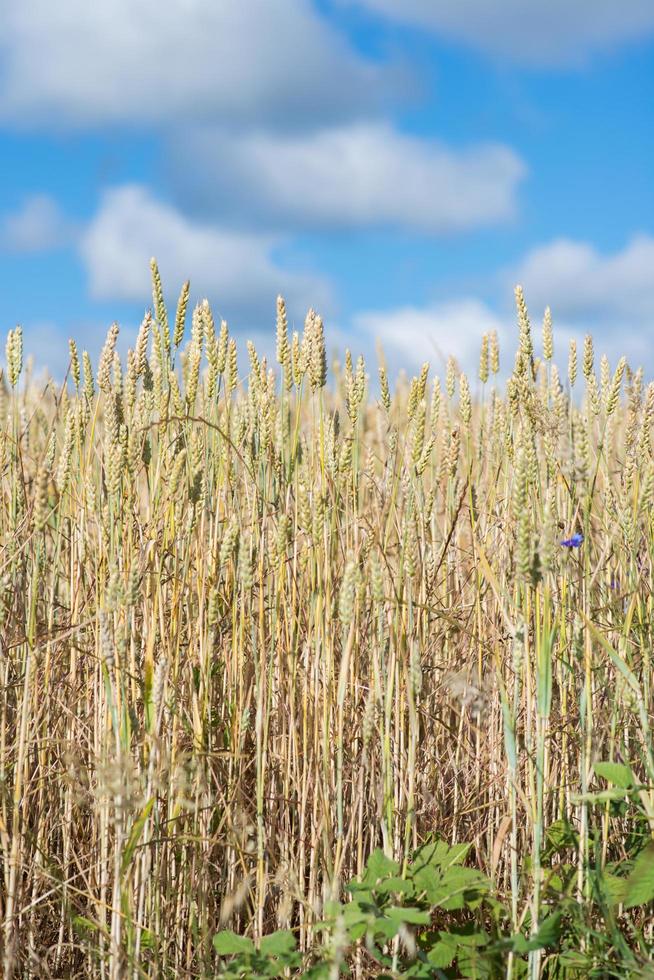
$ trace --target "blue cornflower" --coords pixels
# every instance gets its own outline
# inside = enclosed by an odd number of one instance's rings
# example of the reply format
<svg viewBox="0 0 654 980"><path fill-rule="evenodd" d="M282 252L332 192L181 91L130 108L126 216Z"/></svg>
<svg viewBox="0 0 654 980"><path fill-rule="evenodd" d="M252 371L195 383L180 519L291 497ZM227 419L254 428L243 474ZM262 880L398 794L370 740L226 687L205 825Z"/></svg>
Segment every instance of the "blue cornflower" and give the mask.
<svg viewBox="0 0 654 980"><path fill-rule="evenodd" d="M563 547L574 548L580 547L584 540L583 534L579 533L575 533L572 537L562 540L560 543Z"/></svg>

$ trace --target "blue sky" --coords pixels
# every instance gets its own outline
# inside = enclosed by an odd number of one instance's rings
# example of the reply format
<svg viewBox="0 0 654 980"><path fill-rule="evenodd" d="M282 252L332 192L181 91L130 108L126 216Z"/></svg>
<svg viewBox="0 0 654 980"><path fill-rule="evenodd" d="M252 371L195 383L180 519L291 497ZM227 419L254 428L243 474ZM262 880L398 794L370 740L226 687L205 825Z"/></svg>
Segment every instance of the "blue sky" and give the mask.
<svg viewBox="0 0 654 980"><path fill-rule="evenodd" d="M65 368L68 335L96 355L110 321L119 320L124 346L131 342L149 299L148 258L157 255L171 303L188 276L195 301L207 296L235 334L271 347L276 293L283 292L296 327L311 304L323 314L331 344L371 353L379 336L392 363L410 369L453 352L464 367L473 368L482 331L496 328L506 345L513 340L512 289L522 281L534 322L549 302L560 341L592 331L599 349L650 367L654 335L654 125L654 8L649 0L548 0L330 0L104 0L92 5L83 0L0 0L0 155L0 307L6 330L22 322L28 350L57 372Z"/></svg>

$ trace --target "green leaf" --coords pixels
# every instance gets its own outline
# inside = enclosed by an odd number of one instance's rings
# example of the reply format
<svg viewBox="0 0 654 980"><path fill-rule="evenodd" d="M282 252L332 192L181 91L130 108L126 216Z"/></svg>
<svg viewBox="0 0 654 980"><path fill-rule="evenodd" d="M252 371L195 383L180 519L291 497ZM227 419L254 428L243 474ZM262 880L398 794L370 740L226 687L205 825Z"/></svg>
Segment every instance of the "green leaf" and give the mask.
<svg viewBox="0 0 654 980"><path fill-rule="evenodd" d="M389 917L385 917L375 920L374 925L368 932L368 934L373 934L377 937L381 935L385 940L391 940L397 935L402 924L402 920Z"/></svg>
<svg viewBox="0 0 654 980"><path fill-rule="evenodd" d="M367 922L371 915L371 911L363 908L357 901L353 901L345 906L343 910L343 918L346 924L349 925L361 922Z"/></svg>
<svg viewBox="0 0 654 980"><path fill-rule="evenodd" d="M219 955L229 955L243 953L253 954L256 950L253 942L250 938L239 935L230 930L225 930L214 935L213 940L213 944L216 951Z"/></svg>
<svg viewBox="0 0 654 980"><path fill-rule="evenodd" d="M531 946L532 949L555 945L558 941L561 930L561 924L562 910L557 910L545 918L540 924L536 934L531 938L531 943L537 943L537 946Z"/></svg>
<svg viewBox="0 0 654 980"><path fill-rule="evenodd" d="M451 867L443 878L435 904L448 911L459 909L469 905L473 899L489 890L489 882L482 874L473 869L462 867Z"/></svg>
<svg viewBox="0 0 654 980"><path fill-rule="evenodd" d="M347 884L345 890L351 894L357 901L370 903L374 902L373 889L378 887L377 882L373 885L369 882L354 880Z"/></svg>
<svg viewBox="0 0 654 980"><path fill-rule="evenodd" d="M420 891L424 891L427 901L432 905L436 904L440 891L442 883L442 876L432 865L425 865L413 873L413 882Z"/></svg>
<svg viewBox="0 0 654 980"><path fill-rule="evenodd" d="M615 788L593 793L579 794L571 794L571 802L575 803L601 803L623 801L625 794L623 789Z"/></svg>
<svg viewBox="0 0 654 980"><path fill-rule="evenodd" d="M365 921L354 923L348 926L348 936L351 941L354 942L358 941L361 937L365 935L368 930L368 920Z"/></svg>
<svg viewBox="0 0 654 980"><path fill-rule="evenodd" d="M389 919L396 922L398 925L403 924L428 925L431 920L430 913L413 907L399 907L395 906L388 909L386 913Z"/></svg>
<svg viewBox="0 0 654 980"><path fill-rule="evenodd" d="M328 962L320 962L311 967L302 974L303 980L329 980L331 974L332 964Z"/></svg>
<svg viewBox="0 0 654 980"><path fill-rule="evenodd" d="M451 941L450 937L442 936L441 941L437 942L428 953L427 958L430 964L436 968L446 968L451 965L456 955L457 948L456 943Z"/></svg>
<svg viewBox="0 0 654 980"><path fill-rule="evenodd" d="M476 928L473 922L460 926L451 927L451 936L459 945L480 947L486 945L489 941L489 937L485 930Z"/></svg>
<svg viewBox="0 0 654 980"><path fill-rule="evenodd" d="M444 844L445 851L441 850L438 856L438 862L423 864L413 872L413 879L417 887L424 892L427 900L431 905L437 905L448 910L460 909L470 904L489 891L490 884L486 878L476 870L460 866L459 862L463 860L468 849L468 845L450 849ZM439 864L442 859L443 865Z"/></svg>
<svg viewBox="0 0 654 980"><path fill-rule="evenodd" d="M573 826L565 819L560 819L552 823L546 830L547 852L550 855L569 848L576 847L578 843L578 836Z"/></svg>
<svg viewBox="0 0 654 980"><path fill-rule="evenodd" d="M603 888L609 903L614 904L625 902L627 883L627 879L610 873L606 871L602 871L598 884Z"/></svg>
<svg viewBox="0 0 654 980"><path fill-rule="evenodd" d="M339 902L334 900L330 900L324 903L324 914L329 919L337 917L343 910L344 906Z"/></svg>
<svg viewBox="0 0 654 980"><path fill-rule="evenodd" d="M345 906L342 913L343 921L349 937L351 941L356 941L365 933L374 914L361 908L362 907L355 901Z"/></svg>
<svg viewBox="0 0 654 980"><path fill-rule="evenodd" d="M568 862L564 862L556 865L551 869L546 870L544 884L547 891L555 894L559 900L562 900L563 896L569 894L576 884L577 875L576 866Z"/></svg>
<svg viewBox="0 0 654 980"><path fill-rule="evenodd" d="M121 874L124 875L130 864L134 851L140 840L145 825L154 803L154 798L151 798L146 804L139 816L133 824L127 844L123 853L121 865Z"/></svg>
<svg viewBox="0 0 654 980"><path fill-rule="evenodd" d="M651 841L637 857L631 872L626 880L624 904L626 908L630 908L648 903L654 900L654 841Z"/></svg>
<svg viewBox="0 0 654 980"><path fill-rule="evenodd" d="M545 719L550 713L552 694L552 656L556 632L556 626L549 631L544 633L536 650L537 666L537 694L538 714Z"/></svg>
<svg viewBox="0 0 654 980"><path fill-rule="evenodd" d="M520 933L515 933L510 940L512 951L520 955L526 954L530 950L530 945L527 939Z"/></svg>
<svg viewBox="0 0 654 980"><path fill-rule="evenodd" d="M399 872L399 864L386 856L381 849L376 849L369 857L366 866L366 871L362 880L368 884L376 884L380 879L391 876L397 876Z"/></svg>
<svg viewBox="0 0 654 980"><path fill-rule="evenodd" d="M634 785L634 778L630 767L619 763L611 762L596 762L594 766L595 773L616 786L626 789Z"/></svg>
<svg viewBox="0 0 654 980"><path fill-rule="evenodd" d="M415 891L413 883L403 878L394 876L380 881L375 890L381 895L392 893L408 895L413 895Z"/></svg>
<svg viewBox="0 0 654 980"><path fill-rule="evenodd" d="M462 864L471 846L470 844L456 844L450 847L444 840L436 840L423 845L416 850L413 859L413 868L420 869L427 865L437 869L445 869L455 864Z"/></svg>
<svg viewBox="0 0 654 980"><path fill-rule="evenodd" d="M449 847L445 856L440 865L445 868L461 864L465 859L471 847L471 843L459 843Z"/></svg>
<svg viewBox="0 0 654 980"><path fill-rule="evenodd" d="M434 972L432 967L427 961L415 961L398 976L409 978L415 978L415 980L433 980L434 976Z"/></svg>
<svg viewBox="0 0 654 980"><path fill-rule="evenodd" d="M484 952L480 952L474 948L463 948L458 951L457 958L457 968L459 976L465 978L471 978L471 980L480 980L497 976L497 971L494 965Z"/></svg>
<svg viewBox="0 0 654 980"><path fill-rule="evenodd" d="M279 930L271 934L262 938L260 945L260 953L266 956L283 956L294 951L296 947L296 940L292 933L288 930Z"/></svg>

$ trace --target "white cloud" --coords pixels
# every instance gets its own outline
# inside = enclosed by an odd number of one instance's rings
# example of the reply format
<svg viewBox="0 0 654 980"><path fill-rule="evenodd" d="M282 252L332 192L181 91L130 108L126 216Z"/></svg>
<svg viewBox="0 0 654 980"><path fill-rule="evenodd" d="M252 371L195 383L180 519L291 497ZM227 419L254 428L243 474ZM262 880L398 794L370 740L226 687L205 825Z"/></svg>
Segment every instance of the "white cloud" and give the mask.
<svg viewBox="0 0 654 980"><path fill-rule="evenodd" d="M275 135L259 132L229 139L215 130L197 131L180 150L174 165L180 189L197 209L208 206L222 214L256 214L257 221L267 220L277 225L305 228L380 226L387 225L437 233L457 231L508 219L515 213L517 187L527 168L511 149L501 145L478 145L462 150L448 148L440 143L400 133L387 124L363 123L324 129L312 134Z"/></svg>
<svg viewBox="0 0 654 980"><path fill-rule="evenodd" d="M0 247L9 252L27 253L51 250L69 245L74 239L75 232L73 226L63 214L55 200L46 194L36 194L27 198L19 210L0 219Z"/></svg>
<svg viewBox="0 0 654 980"><path fill-rule="evenodd" d="M613 364L624 353L633 366L650 364L654 338L654 237L639 234L613 254L603 254L588 243L561 239L531 250L512 268L497 273L497 299L489 304L470 298L437 303L424 307L408 307L359 313L353 320L356 337L370 349L375 338L381 341L392 365L414 370L426 359L436 367L451 353L471 375L476 375L481 337L484 332L498 330L503 371L510 370L518 340L518 327L512 300L515 283L522 283L529 309L536 348L540 348L542 314L546 306L551 306L554 325L555 353L561 372L566 373L568 341L574 337L580 349L584 334L592 333L598 355L605 352Z"/></svg>
<svg viewBox="0 0 654 980"><path fill-rule="evenodd" d="M339 0L345 4L358 4L401 22L426 28L447 39L468 44L483 51L523 63L541 66L580 64L594 51L613 49L625 42L637 41L654 30L654 6L650 0L630 0L625 4L613 0L474 0Z"/></svg>
<svg viewBox="0 0 654 980"><path fill-rule="evenodd" d="M497 296L489 304L473 296L436 302L422 307L412 306L361 312L353 317L354 332L347 339L353 348L361 347L370 354L376 340L380 342L394 368L416 369L427 360L438 370L452 354L464 370L476 376L482 334L496 329L500 343L502 372L510 372L518 342L518 324L513 302L515 284L522 283L530 313L536 350L540 348L542 315L547 304L552 308L556 351L561 372L566 372L568 341L575 338L580 349L584 333L593 333L598 354L606 352L613 363L624 353L633 365L650 363L654 337L654 238L641 234L615 254L603 255L586 243L560 240L530 251L519 264L497 274Z"/></svg>
<svg viewBox="0 0 654 980"><path fill-rule="evenodd" d="M260 315L267 315L273 323L275 298L281 290L291 307L302 307L303 314L311 304L323 309L329 306L329 290L325 281L316 277L290 272L275 263L273 253L278 241L275 237L221 230L212 226L193 223L171 206L155 199L147 188L137 185L125 185L106 192L98 211L81 237L80 253L88 273L92 297L146 301L150 291L149 260L152 255L157 256L164 284L173 295L185 278L191 278L194 295L206 295L215 302L217 311L234 322L234 326L250 326Z"/></svg>
<svg viewBox="0 0 654 980"><path fill-rule="evenodd" d="M242 125L256 120L291 127L316 119L344 118L387 102L391 75L353 52L344 39L315 9L309 0L135 0L115 0L90 3L86 0L0 0L0 115L24 126L35 122L53 127L72 125L104 125L123 121L153 125L193 119L227 119Z"/></svg>
<svg viewBox="0 0 654 980"><path fill-rule="evenodd" d="M588 243L560 239L532 250L510 274L512 281L522 283L529 308L540 315L545 305L550 305L555 320L578 332L592 331L605 342L610 341L613 346L628 345L635 356L644 356L651 347L654 336L654 238L644 234L635 237L620 251L604 255Z"/></svg>
<svg viewBox="0 0 654 980"><path fill-rule="evenodd" d="M402 367L412 371L418 368L428 360L436 371L440 371L450 355L454 356L462 369L474 375L478 369L481 337L486 332L496 330L501 344L507 335L506 323L485 304L474 298L435 303L423 308L410 306L388 310L361 312L353 320L359 338L380 342L391 366L396 369Z"/></svg>

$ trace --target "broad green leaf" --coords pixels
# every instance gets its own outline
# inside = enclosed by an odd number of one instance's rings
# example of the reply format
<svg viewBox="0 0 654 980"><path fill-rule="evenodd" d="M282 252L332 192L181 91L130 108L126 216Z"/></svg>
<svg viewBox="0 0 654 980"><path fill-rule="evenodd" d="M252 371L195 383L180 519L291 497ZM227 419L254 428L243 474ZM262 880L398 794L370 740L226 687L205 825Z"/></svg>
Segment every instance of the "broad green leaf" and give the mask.
<svg viewBox="0 0 654 980"><path fill-rule="evenodd" d="M470 850L471 844L467 843L459 843L449 847L445 856L441 861L441 867L448 867L462 863Z"/></svg>
<svg viewBox="0 0 654 980"><path fill-rule="evenodd" d="M464 947L459 949L457 956L457 962L458 976L465 978L471 978L471 980L481 980L497 976L497 972L493 963L483 952L480 953L477 949L469 947Z"/></svg>
<svg viewBox="0 0 654 980"><path fill-rule="evenodd" d="M487 890L490 885L489 881L478 871L472 868L462 867L451 867L443 878L443 885L452 889L477 889Z"/></svg>
<svg viewBox="0 0 654 980"><path fill-rule="evenodd" d="M413 907L403 907L392 907L387 910L387 917L394 921L399 925L403 923L407 924L424 925L428 925L431 920L430 913Z"/></svg>
<svg viewBox="0 0 654 980"><path fill-rule="evenodd" d="M376 884L379 879L391 876L397 876L399 872L399 864L386 856L381 849L377 849L370 854L366 866L366 870L362 880L368 884Z"/></svg>
<svg viewBox="0 0 654 980"><path fill-rule="evenodd" d="M530 948L537 948L554 945L558 942L561 930L561 924L562 910L557 910L542 920L536 933L531 939L531 943L536 943L537 945Z"/></svg>
<svg viewBox="0 0 654 980"><path fill-rule="evenodd" d="M355 942L365 935L368 930L369 926L368 920L367 919L363 921L353 923L348 926L348 933L349 939L353 942Z"/></svg>
<svg viewBox="0 0 654 980"><path fill-rule="evenodd" d="M330 918L338 916L343 910L344 906L339 902L334 900L330 900L324 903L324 912L326 917Z"/></svg>
<svg viewBox="0 0 654 980"><path fill-rule="evenodd" d="M433 967L442 969L449 967L452 963L456 955L457 947L455 942L451 942L449 937L442 936L441 940L433 946L427 954L427 958L429 962Z"/></svg>
<svg viewBox="0 0 654 980"><path fill-rule="evenodd" d="M445 841L439 839L423 845L416 850L413 859L413 869L428 865L438 869L444 869L452 865L462 863L470 849L471 844L457 844L450 847Z"/></svg>
<svg viewBox="0 0 654 980"><path fill-rule="evenodd" d="M266 955L282 956L295 950L296 946L296 941L291 931L285 930L279 930L271 934L262 938L260 945L260 950L261 954Z"/></svg>
<svg viewBox="0 0 654 980"><path fill-rule="evenodd" d="M451 937L460 945L480 947L486 945L489 941L489 937L485 930L477 928L474 923L467 923L466 925L458 927L451 927Z"/></svg>
<svg viewBox="0 0 654 980"><path fill-rule="evenodd" d="M399 975L408 978L414 978L414 980L433 980L434 976L434 971L432 966L426 961L415 961Z"/></svg>
<svg viewBox="0 0 654 980"><path fill-rule="evenodd" d="M626 908L630 908L648 903L654 900L654 841L651 841L637 857L631 872L626 880L624 904Z"/></svg>
<svg viewBox="0 0 654 980"><path fill-rule="evenodd" d="M545 872L545 885L546 889L559 894L559 899L562 893L569 893L576 883L577 875L575 865L566 862L557 865L552 869Z"/></svg>
<svg viewBox="0 0 654 980"><path fill-rule="evenodd" d="M441 894L442 878L441 874L431 865L426 865L413 873L413 882L419 890L424 892L427 900L432 905L436 904L439 895Z"/></svg>
<svg viewBox="0 0 654 980"><path fill-rule="evenodd" d="M483 875L473 869L461 867L454 867L449 870L442 883L439 896L435 904L448 911L459 909L472 904L473 900L489 890L489 882Z"/></svg>
<svg viewBox="0 0 654 980"><path fill-rule="evenodd" d="M373 888L377 889L377 883L373 885L369 882L362 882L355 880L347 884L345 890L354 896L357 901L370 903L374 901Z"/></svg>
<svg viewBox="0 0 654 980"><path fill-rule="evenodd" d="M613 762L596 762L594 766L595 773L616 786L626 789L634 785L634 779L633 774L629 766Z"/></svg>
<svg viewBox="0 0 654 980"><path fill-rule="evenodd" d="M395 918L385 917L383 918L378 918L371 927L369 931L376 936L381 936L388 940L392 939L397 935L399 930L402 925L402 921Z"/></svg>
<svg viewBox="0 0 654 980"><path fill-rule="evenodd" d="M219 955L229 955L241 953L255 953L255 948L254 943L250 938L239 935L230 930L225 930L214 935L213 940L213 944L216 951Z"/></svg>
<svg viewBox="0 0 654 980"><path fill-rule="evenodd" d="M470 905L481 896L487 894L490 888L490 883L481 873L473 869L459 866L451 866L443 875L439 875L433 868L429 867L424 868L414 875L414 881L419 888L424 891L428 902L433 906L437 906L450 911Z"/></svg>
<svg viewBox="0 0 654 980"><path fill-rule="evenodd" d="M343 911L343 919L347 927L363 922L368 922L371 916L371 912L362 908L358 902L354 901L346 905Z"/></svg>
<svg viewBox="0 0 654 980"><path fill-rule="evenodd" d="M601 875L601 884L609 902L615 904L624 902L626 893L627 882L626 878L603 871Z"/></svg>
<svg viewBox="0 0 654 980"><path fill-rule="evenodd" d="M408 895L413 895L415 892L414 884L406 879L395 876L381 880L374 890L381 895L393 893Z"/></svg>

